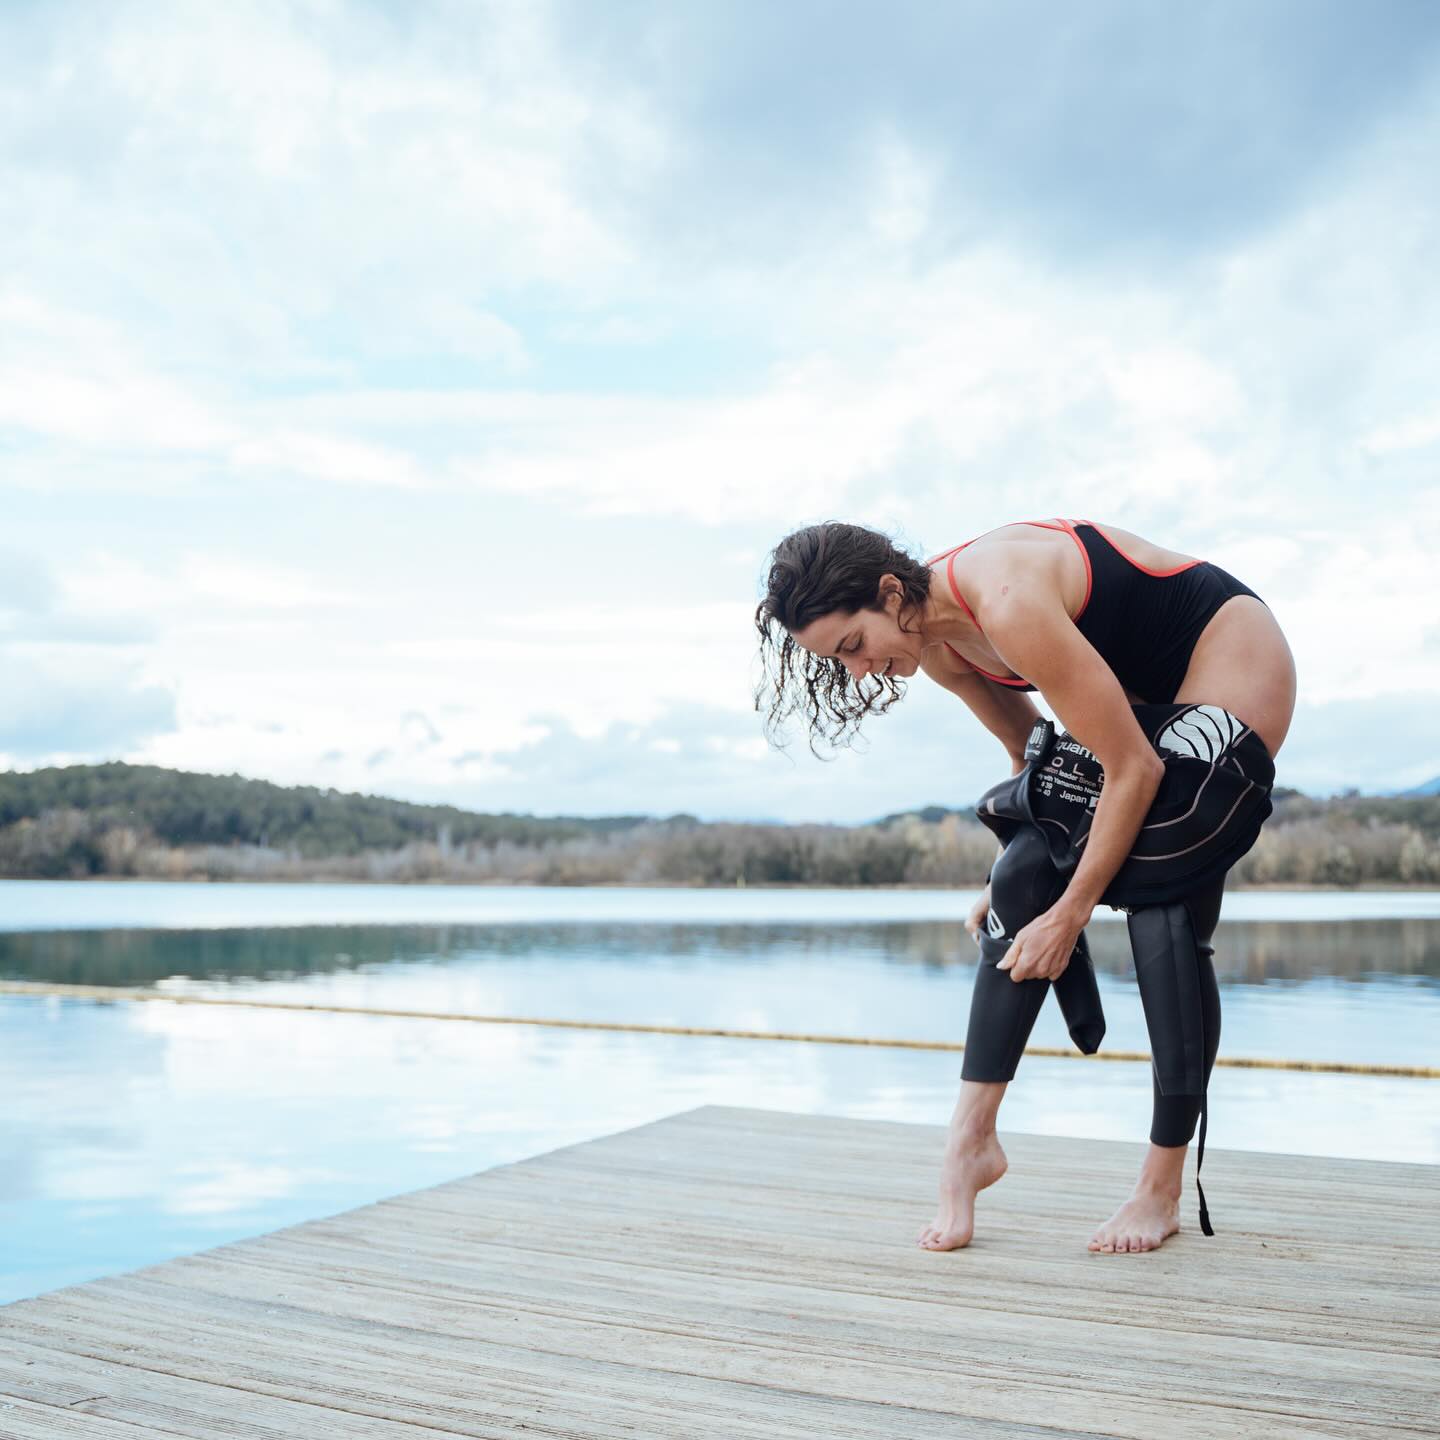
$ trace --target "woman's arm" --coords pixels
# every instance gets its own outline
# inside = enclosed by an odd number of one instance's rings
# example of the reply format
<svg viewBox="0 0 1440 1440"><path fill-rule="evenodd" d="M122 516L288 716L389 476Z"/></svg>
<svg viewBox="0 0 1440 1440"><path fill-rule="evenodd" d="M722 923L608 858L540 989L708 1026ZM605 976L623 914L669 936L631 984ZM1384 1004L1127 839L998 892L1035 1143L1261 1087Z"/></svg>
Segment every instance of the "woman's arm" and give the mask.
<svg viewBox="0 0 1440 1440"><path fill-rule="evenodd" d="M1045 585L1017 583L995 588L976 607L976 617L991 645L1008 666L1037 686L1066 730L1100 760L1105 777L1083 856L1059 902L1021 931L1004 963L1014 979L1055 976L1062 972L1076 941L1103 892L1131 850L1164 774L1164 764L1146 741L1116 675L1069 619L1057 593Z"/></svg>
<svg viewBox="0 0 1440 1440"><path fill-rule="evenodd" d="M974 671L965 669L944 650L939 648L922 653L921 669L933 680L962 699L985 727L1001 741L1012 764L1012 775L1023 768L1026 741L1040 713L1026 692L997 684Z"/></svg>
<svg viewBox="0 0 1440 1440"><path fill-rule="evenodd" d="M997 684L953 659L948 651L938 648L922 652L921 667L928 676L963 700L985 727L999 738L1011 760L1012 774L1018 774L1025 764L1024 750L1027 739L1040 713L1026 692ZM966 929L978 943L980 926L985 923L989 908L989 889L988 880L965 920ZM997 858L1005 847L997 842Z"/></svg>

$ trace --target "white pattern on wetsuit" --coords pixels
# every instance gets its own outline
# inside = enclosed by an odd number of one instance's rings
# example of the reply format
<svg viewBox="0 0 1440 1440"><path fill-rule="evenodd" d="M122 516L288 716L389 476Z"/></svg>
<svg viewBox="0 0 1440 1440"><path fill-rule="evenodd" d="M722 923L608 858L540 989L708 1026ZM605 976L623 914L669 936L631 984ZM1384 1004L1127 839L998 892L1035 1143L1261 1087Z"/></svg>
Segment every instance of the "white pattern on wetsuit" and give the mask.
<svg viewBox="0 0 1440 1440"><path fill-rule="evenodd" d="M1214 762L1246 731L1244 724L1223 708L1212 705L1195 705L1170 721L1155 743L1159 747L1187 757Z"/></svg>

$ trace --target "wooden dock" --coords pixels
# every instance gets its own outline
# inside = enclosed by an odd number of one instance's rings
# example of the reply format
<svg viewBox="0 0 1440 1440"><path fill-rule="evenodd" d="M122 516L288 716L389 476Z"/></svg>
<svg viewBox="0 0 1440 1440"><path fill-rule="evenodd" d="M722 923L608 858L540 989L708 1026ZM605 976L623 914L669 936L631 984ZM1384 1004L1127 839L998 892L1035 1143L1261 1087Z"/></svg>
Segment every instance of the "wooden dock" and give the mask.
<svg viewBox="0 0 1440 1440"><path fill-rule="evenodd" d="M1186 1186L1182 1234L1148 1255L1094 1256L1084 1246L1092 1229L1130 1189L1141 1146L1004 1134L1011 1174L982 1198L976 1241L964 1252L923 1252L913 1237L932 1216L943 1128L710 1106L325 1219L0 1308L0 1436L7 1440L142 1440L149 1436L269 1440L429 1440L464 1437L709 1437L767 1440L933 1437L1144 1437L1433 1436L1440 1432L1440 1168L1207 1150L1205 1174L1218 1235L1207 1240L1194 1227L1193 1181Z"/></svg>

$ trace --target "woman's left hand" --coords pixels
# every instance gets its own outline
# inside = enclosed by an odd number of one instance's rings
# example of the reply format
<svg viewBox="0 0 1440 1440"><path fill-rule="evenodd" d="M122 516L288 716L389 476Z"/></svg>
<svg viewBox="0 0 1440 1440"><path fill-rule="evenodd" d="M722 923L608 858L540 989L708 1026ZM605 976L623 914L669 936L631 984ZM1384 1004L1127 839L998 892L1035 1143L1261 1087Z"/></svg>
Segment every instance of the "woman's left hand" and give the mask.
<svg viewBox="0 0 1440 1440"><path fill-rule="evenodd" d="M1057 904L1024 926L1018 933L1004 959L999 962L997 969L1009 972L1011 979L1017 982L1032 978L1056 979L1064 972L1087 919Z"/></svg>

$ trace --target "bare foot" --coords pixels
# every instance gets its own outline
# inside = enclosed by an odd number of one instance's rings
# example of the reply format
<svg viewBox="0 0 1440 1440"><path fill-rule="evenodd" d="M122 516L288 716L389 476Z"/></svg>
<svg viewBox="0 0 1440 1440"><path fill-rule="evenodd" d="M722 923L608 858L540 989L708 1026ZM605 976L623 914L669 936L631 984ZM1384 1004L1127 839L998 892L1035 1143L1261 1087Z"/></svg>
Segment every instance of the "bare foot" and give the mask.
<svg viewBox="0 0 1440 1440"><path fill-rule="evenodd" d="M1098 1227L1087 1248L1092 1252L1108 1254L1144 1252L1157 1248L1165 1239L1179 1230L1179 1195L1172 1191L1157 1191L1137 1186L1133 1195L1110 1219Z"/></svg>
<svg viewBox="0 0 1440 1440"><path fill-rule="evenodd" d="M974 1202L977 1192L997 1182L1006 1172L1008 1162L996 1136L992 1133L977 1142L947 1142L939 1188L939 1206L935 1221L917 1235L917 1245L930 1250L948 1250L968 1245L973 1235Z"/></svg>

